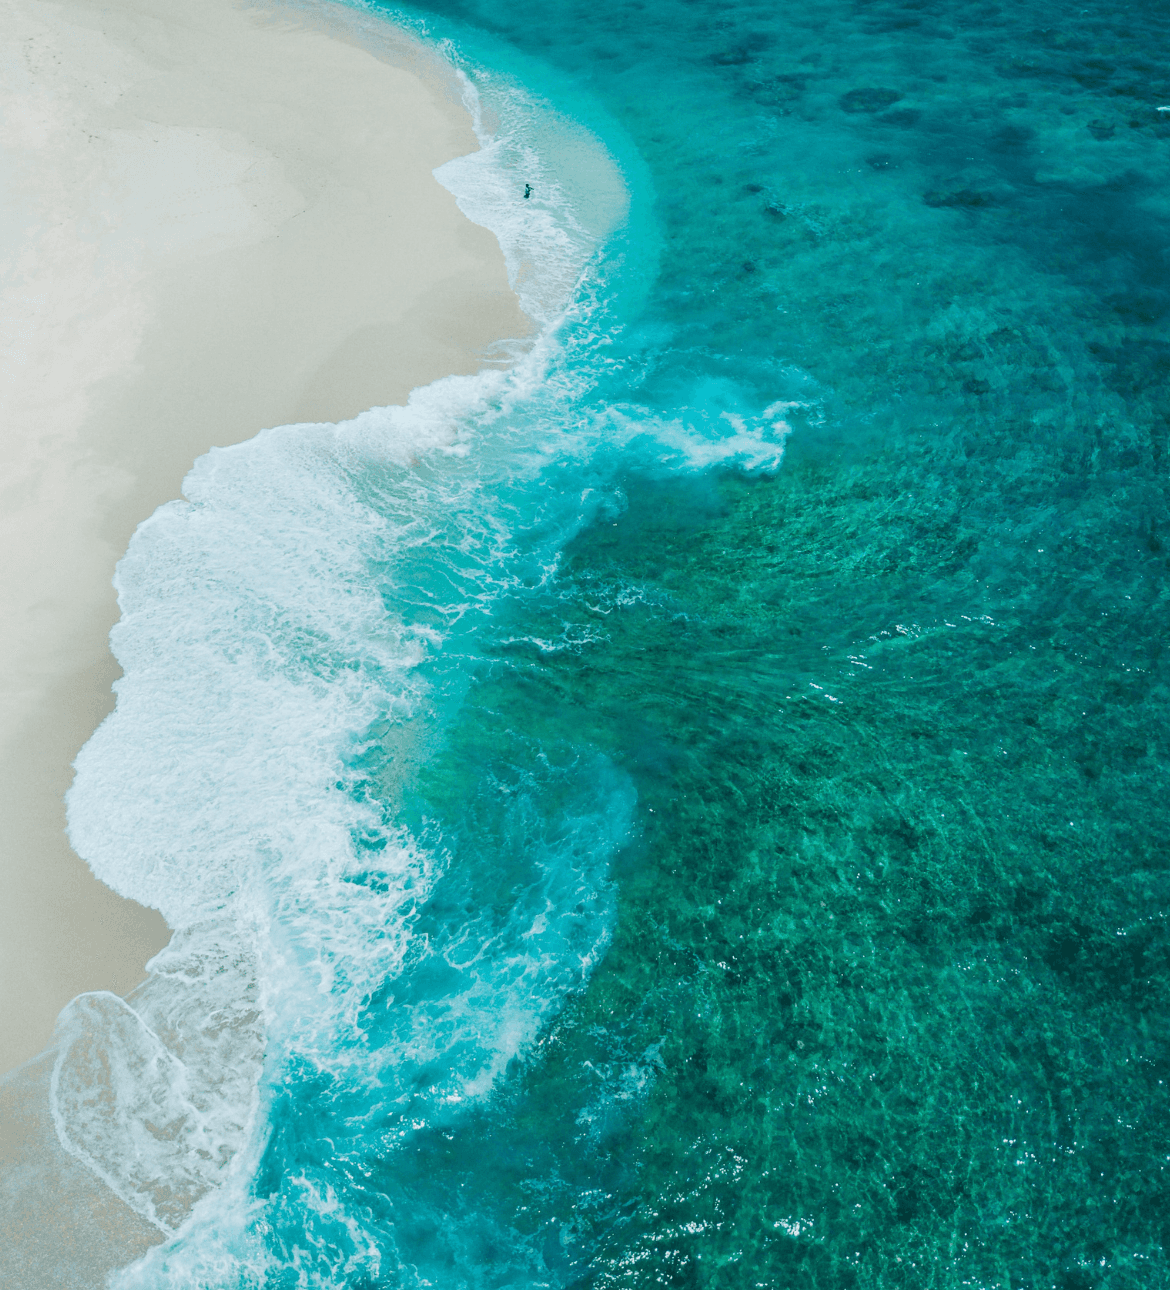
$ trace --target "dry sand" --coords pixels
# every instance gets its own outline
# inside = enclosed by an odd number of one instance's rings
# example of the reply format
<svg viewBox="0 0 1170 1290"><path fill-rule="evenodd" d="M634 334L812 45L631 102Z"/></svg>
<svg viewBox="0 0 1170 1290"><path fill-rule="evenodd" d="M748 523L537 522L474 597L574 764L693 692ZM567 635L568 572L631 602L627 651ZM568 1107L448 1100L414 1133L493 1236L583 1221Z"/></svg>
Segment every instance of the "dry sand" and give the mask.
<svg viewBox="0 0 1170 1290"><path fill-rule="evenodd" d="M530 330L507 281L495 237L466 220L430 172L443 162L477 147L468 117L443 67L380 24L343 8L247 7L224 0L0 0L0 545L0 602L6 615L0 657L0 1071L31 1058L47 1044L58 1009L81 990L132 988L168 933L159 915L119 898L95 880L66 843L62 801L76 753L111 706L110 684L117 674L106 640L117 613L110 578L136 524L178 491L195 457L272 425L348 417L369 406L405 401L408 390L445 374L476 371L492 358L492 342Z"/></svg>

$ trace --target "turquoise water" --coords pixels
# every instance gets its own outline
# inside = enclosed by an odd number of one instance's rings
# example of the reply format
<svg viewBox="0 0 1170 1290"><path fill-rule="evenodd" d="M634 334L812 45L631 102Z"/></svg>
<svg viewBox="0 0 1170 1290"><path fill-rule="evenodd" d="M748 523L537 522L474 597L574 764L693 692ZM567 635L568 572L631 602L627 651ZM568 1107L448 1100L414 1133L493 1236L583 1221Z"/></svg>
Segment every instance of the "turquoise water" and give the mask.
<svg viewBox="0 0 1170 1290"><path fill-rule="evenodd" d="M143 1286L960 1288L1103 1290L1170 1285L1170 849L1166 831L1170 216L1170 13L1164 6L825 2L775 6L642 1L524 5L488 0L392 13L448 47L486 97L518 84L589 127L623 172L630 204L588 222L581 165L517 146L502 170L518 220L556 217L586 270L567 317L516 378L448 385L404 414L270 434L199 464L182 506L143 526L122 568L119 712L83 754L70 820L83 855L195 937L208 925L244 980L216 1004L241 1036L263 1016L263 1072L252 1109L200 1122L220 1153L176 1203L166 1169L138 1187L173 1240L122 1281ZM120 1168L105 1130L75 1130L92 1157ZM229 979L181 961L170 977Z"/></svg>

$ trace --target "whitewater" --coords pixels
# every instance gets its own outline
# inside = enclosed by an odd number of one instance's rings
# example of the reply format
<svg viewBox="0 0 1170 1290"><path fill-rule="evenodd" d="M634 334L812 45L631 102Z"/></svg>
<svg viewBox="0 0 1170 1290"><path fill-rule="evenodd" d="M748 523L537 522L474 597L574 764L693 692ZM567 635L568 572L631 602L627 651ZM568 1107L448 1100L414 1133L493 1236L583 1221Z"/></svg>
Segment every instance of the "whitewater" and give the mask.
<svg viewBox="0 0 1170 1290"><path fill-rule="evenodd" d="M60 1016L50 1093L58 1141L167 1239L112 1282L117 1287L472 1283L486 1240L515 1284L545 1284L546 1273L472 1202L460 1213L430 1212L418 1193L394 1199L369 1171L423 1135L439 1134L491 1098L604 955L617 915L609 864L631 834L635 793L628 777L572 732L507 729L450 767L471 681L537 655L579 650L590 633L558 620L556 574L564 547L583 526L622 506L618 464L634 456L669 474L729 460L758 470L778 464L788 429L782 404L720 414L701 428L597 396L619 323L609 311L630 221L628 179L598 137L509 79L471 65L447 42L482 146L434 172L468 217L496 233L522 306L539 327L536 340L514 346L509 369L441 380L414 392L405 407L377 407L345 423L281 426L196 461L183 493L140 526L118 568L117 708L81 751L67 809L72 845L114 891L160 910L175 933L133 995L82 994Z"/></svg>

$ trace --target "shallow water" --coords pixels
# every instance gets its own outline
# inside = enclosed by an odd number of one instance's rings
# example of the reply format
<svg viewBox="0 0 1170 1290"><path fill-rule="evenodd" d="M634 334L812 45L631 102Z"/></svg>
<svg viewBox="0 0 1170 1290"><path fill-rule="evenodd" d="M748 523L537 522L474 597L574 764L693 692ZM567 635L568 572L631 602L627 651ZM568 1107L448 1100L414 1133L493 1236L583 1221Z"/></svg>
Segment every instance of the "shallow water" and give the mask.
<svg viewBox="0 0 1170 1290"><path fill-rule="evenodd" d="M173 1242L124 1275L124 1285L917 1287L1085 1290L1170 1284L1167 1125L1170 853L1166 832L1170 233L1170 79L1164 6L891 4L491 3L392 12L450 46L512 138L487 188L463 177L465 210L495 227L546 317L593 246L599 248L557 335L509 377L437 386L408 409L333 428L277 432L200 463L194 501L143 527L124 566L119 712L84 754L70 819L81 851L133 895L167 884L167 918L196 929L228 916L257 987L224 986L235 1035L263 1012L268 1050L254 1108L237 1114L205 1192ZM628 219L611 183L600 216L580 196L605 166L584 134L585 163L541 115L541 97L594 131L625 174ZM167 791L118 788L138 756ZM210 695L222 720L219 742L202 743Z"/></svg>

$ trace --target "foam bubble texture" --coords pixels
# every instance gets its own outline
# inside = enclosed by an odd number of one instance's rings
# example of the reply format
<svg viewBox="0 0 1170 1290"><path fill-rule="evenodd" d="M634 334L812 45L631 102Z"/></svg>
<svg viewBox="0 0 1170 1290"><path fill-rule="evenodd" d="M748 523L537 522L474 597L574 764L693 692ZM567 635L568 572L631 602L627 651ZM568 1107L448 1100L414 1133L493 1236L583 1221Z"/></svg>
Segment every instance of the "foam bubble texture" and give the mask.
<svg viewBox="0 0 1170 1290"><path fill-rule="evenodd" d="M586 266L619 207L606 199L586 218L573 198L581 161L552 165L532 142L563 128L508 129L533 107L507 90L498 137L445 175L469 213L497 231L529 312L550 325L511 371L447 379L413 393L406 407L374 409L344 424L282 427L197 461L180 500L163 507L136 532L116 577L122 616L110 639L123 669L115 710L81 752L68 802L72 843L113 889L161 910L177 934L134 996L83 995L62 1015L53 1098L60 1141L172 1238L119 1277L119 1287L260 1285L277 1268L303 1286L343 1286L399 1269L462 1255L415 1250L390 1205L365 1191L366 1157L389 1159L418 1133L446 1122L486 1096L604 953L616 912L606 867L628 830L633 798L626 780L587 748L553 751L521 730L467 760L444 814L425 799L418 774L461 728L463 699L495 650L507 605L554 599L559 553L581 524L617 495L606 474L625 453L658 470L688 470L726 460L766 469L779 461L787 428L774 406L753 414L725 392L700 392L701 408L668 418L594 399L605 275ZM516 205L520 172L541 178L537 195Z"/></svg>
<svg viewBox="0 0 1170 1290"><path fill-rule="evenodd" d="M178 1229L198 1200L223 1181L245 1139L255 1115L264 1041L252 956L227 924L183 929L153 962L148 980L127 1001L105 991L81 995L64 1009L57 1023L57 1056L51 1080L51 1112L63 1147L85 1162L133 1209L168 1233Z"/></svg>
<svg viewBox="0 0 1170 1290"><path fill-rule="evenodd" d="M511 283L526 313L544 327L555 322L571 302L582 274L595 252L626 214L628 195L618 167L601 142L581 126L534 99L517 83L477 68L471 77L460 69L464 95L481 146L478 151L452 160L434 170L435 178L455 196L461 211L472 221L493 230L503 250ZM484 123L488 114L496 124L492 131Z"/></svg>
<svg viewBox="0 0 1170 1290"><path fill-rule="evenodd" d="M483 1096L603 951L614 909L605 875L628 790L587 765L556 772L557 816L547 821L549 784L536 775L516 797L500 836L456 855L442 830L409 831L394 810L427 746L456 713L478 621L550 563L548 544L516 544L516 523L539 517L545 493L534 483L544 457L518 444L508 419L538 357L522 372L440 382L402 408L376 410L341 426L289 426L201 459L186 483L187 501L165 505L136 534L117 574L122 617L111 639L124 669L115 710L79 756L68 816L74 846L115 890L161 908L177 935L131 1000L82 995L62 1016L53 1105L60 1139L138 1211L177 1239L149 1257L146 1284L189 1284L194 1267L218 1266L229 1284L257 1260L296 1263L344 1208L345 1186L329 1172L282 1168L263 1242L238 1226L259 1161L272 1158L270 1106L323 1079L368 1150L367 1124L384 1151L419 1124ZM510 900L485 913L501 865L514 876ZM344 1267L361 1241L353 1237L335 1266Z"/></svg>

